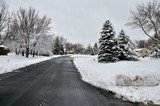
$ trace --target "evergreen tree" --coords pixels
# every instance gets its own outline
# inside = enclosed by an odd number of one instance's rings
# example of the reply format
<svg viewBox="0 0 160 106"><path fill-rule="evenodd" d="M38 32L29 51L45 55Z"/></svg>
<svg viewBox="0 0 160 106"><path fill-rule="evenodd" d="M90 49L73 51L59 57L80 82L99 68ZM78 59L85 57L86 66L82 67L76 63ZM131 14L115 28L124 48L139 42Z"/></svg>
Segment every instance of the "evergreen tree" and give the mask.
<svg viewBox="0 0 160 106"><path fill-rule="evenodd" d="M115 39L115 33L111 24L109 20L107 20L103 26L101 34L101 38L99 40L100 45L98 55L98 61L101 62L107 63L108 62L114 62L118 60L118 54L119 54L117 50L117 43Z"/></svg>
<svg viewBox="0 0 160 106"><path fill-rule="evenodd" d="M96 42L93 47L93 51L94 55L97 55L98 53L98 46Z"/></svg>
<svg viewBox="0 0 160 106"><path fill-rule="evenodd" d="M120 59L118 60L133 60L134 58L134 53L131 40L130 41L129 35L128 37L122 29L121 31L117 38L118 45L120 53L118 58Z"/></svg>
<svg viewBox="0 0 160 106"><path fill-rule="evenodd" d="M62 44L59 39L59 37L56 37L55 42L54 40L53 50L53 54L58 55L63 55L64 53L64 49Z"/></svg>

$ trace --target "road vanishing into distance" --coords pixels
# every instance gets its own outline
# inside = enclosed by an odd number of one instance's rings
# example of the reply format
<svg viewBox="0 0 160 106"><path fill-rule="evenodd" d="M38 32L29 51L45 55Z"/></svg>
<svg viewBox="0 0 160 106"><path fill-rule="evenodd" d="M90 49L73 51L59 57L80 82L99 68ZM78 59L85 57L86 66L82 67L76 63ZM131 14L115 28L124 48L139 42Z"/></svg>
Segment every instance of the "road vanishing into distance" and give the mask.
<svg viewBox="0 0 160 106"><path fill-rule="evenodd" d="M25 67L10 73L0 75L0 106L138 106L138 105L123 101L120 99L115 98L113 95L107 92L100 89L94 87L82 81L78 72L73 63L73 59L70 57L65 56L63 57L53 58L53 59L45 61L40 63Z"/></svg>

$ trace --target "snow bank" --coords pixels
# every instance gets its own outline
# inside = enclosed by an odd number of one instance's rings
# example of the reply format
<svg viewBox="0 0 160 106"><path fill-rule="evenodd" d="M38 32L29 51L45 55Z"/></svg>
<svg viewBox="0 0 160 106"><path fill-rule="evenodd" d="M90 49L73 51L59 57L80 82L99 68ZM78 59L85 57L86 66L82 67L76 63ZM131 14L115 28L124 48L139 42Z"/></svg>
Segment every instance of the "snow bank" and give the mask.
<svg viewBox="0 0 160 106"><path fill-rule="evenodd" d="M155 86L159 85L159 83L158 79L153 76L147 75L149 76L143 76L141 77L136 75L136 76L131 78L126 75L119 74L121 75L117 75L116 78L116 85L119 86Z"/></svg>
<svg viewBox="0 0 160 106"><path fill-rule="evenodd" d="M0 56L0 74L10 72L16 69L20 68L33 64L43 61L48 60L54 57L58 57L56 56L48 57L40 56L36 57L32 57L26 58L27 57L18 56L14 54L10 54L7 56Z"/></svg>
<svg viewBox="0 0 160 106"><path fill-rule="evenodd" d="M107 63L109 64L102 63L98 63L96 57L97 56L83 56L77 55L79 56L71 56L74 57L74 63L78 69L82 77L82 80L100 88L108 90L113 92L117 94L117 96L130 101L135 102L152 103L156 104L160 104L160 84L159 86L160 80L160 60L156 60L147 58L143 59L140 59L140 61L124 61L113 63Z"/></svg>

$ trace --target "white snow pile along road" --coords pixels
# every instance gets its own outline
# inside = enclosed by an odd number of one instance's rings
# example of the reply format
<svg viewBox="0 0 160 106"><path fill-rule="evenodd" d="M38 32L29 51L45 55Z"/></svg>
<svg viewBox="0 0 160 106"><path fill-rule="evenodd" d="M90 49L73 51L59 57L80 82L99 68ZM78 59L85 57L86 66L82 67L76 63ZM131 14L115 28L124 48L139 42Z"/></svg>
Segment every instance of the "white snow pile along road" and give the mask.
<svg viewBox="0 0 160 106"><path fill-rule="evenodd" d="M0 74L10 72L19 68L20 68L33 64L47 60L48 60L54 57L58 57L56 56L49 57L41 56L34 57L30 56L29 58L24 57L19 55L19 56L14 54L10 54L7 56L2 56L1 54L0 59Z"/></svg>
<svg viewBox="0 0 160 106"><path fill-rule="evenodd" d="M74 59L74 63L76 66L82 77L82 80L95 86L107 90L111 91L115 93L117 97L122 98L122 99L134 102L143 102L144 104L148 104L152 103L156 104L160 104L160 59L150 59L148 58L140 59L140 61L121 61L114 63L98 63L97 61L97 57L95 56L90 56L76 55L71 57L75 58Z"/></svg>

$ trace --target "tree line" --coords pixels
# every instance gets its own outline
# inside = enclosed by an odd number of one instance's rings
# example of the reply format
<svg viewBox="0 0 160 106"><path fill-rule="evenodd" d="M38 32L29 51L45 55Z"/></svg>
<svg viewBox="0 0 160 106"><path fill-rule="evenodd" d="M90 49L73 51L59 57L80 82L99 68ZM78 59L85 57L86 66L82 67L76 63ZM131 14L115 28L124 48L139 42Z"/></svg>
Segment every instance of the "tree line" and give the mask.
<svg viewBox="0 0 160 106"><path fill-rule="evenodd" d="M22 54L22 56L26 56L28 59L29 55L33 55L33 57L36 55L50 55L54 54L57 55L61 55L70 53L75 54L73 53L80 54L95 54L97 53L96 49L94 52L92 47L90 46L86 48L81 44L73 44L69 42L63 37L52 34L51 29L51 18L48 18L46 15L40 16L38 11L34 8L33 7L25 8L20 7L17 11L11 13L8 6L6 1L2 0L0 0L0 45L4 45L6 46L16 53L17 55Z"/></svg>
<svg viewBox="0 0 160 106"><path fill-rule="evenodd" d="M98 45L96 42L93 46L89 44L88 45L87 47L84 47L84 45L79 43L74 44L66 41L68 40L66 39L61 36L57 36L55 40L54 39L53 48L53 54L63 55L64 54L78 54L93 55L97 55L98 53L98 48L99 50Z"/></svg>

